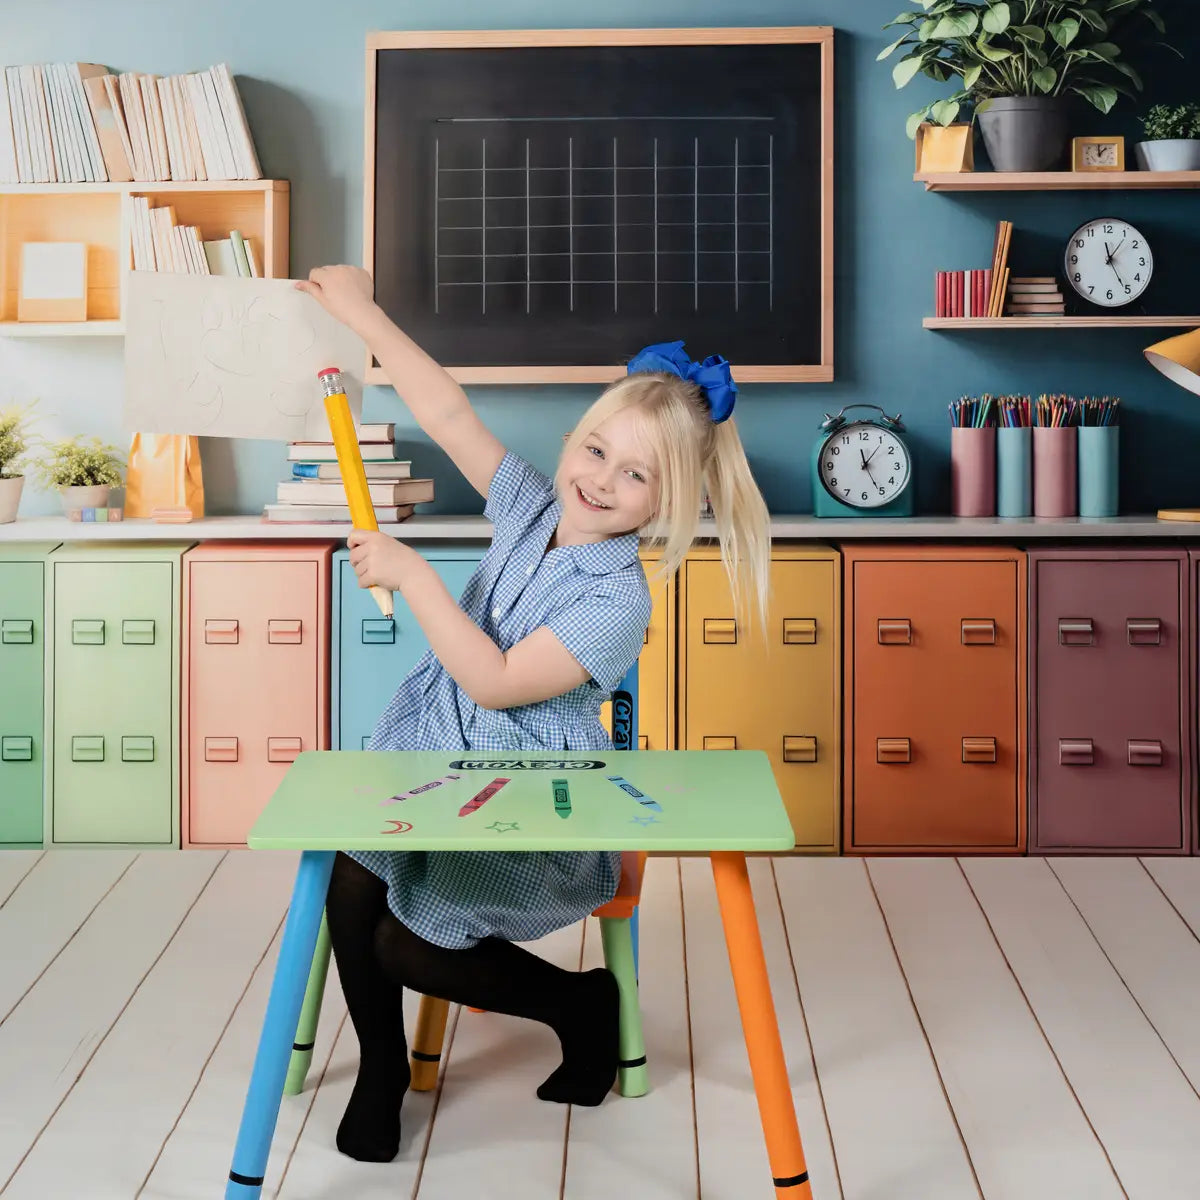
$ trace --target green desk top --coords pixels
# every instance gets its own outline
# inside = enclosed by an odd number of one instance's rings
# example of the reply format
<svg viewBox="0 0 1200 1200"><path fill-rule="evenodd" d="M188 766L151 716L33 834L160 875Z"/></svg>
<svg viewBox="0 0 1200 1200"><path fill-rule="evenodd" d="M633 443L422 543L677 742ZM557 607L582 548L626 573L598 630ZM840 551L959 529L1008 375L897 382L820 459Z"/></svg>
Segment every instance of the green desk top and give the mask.
<svg viewBox="0 0 1200 1200"><path fill-rule="evenodd" d="M251 830L247 843L254 848L416 850L787 850L795 838L764 751L445 752L324 751L300 753ZM483 799L494 780L508 781ZM632 792L608 777L624 779Z"/></svg>

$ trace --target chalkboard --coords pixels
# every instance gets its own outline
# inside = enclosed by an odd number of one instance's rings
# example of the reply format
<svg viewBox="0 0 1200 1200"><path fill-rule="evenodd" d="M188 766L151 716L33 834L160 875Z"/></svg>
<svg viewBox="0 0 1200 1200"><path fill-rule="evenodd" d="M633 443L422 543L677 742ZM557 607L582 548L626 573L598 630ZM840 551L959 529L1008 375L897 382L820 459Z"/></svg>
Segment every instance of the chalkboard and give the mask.
<svg viewBox="0 0 1200 1200"><path fill-rule="evenodd" d="M739 381L832 379L832 30L796 28L372 35L368 57L365 257L381 306L419 345L464 381L606 380L645 344L682 338L694 358L717 352L729 359Z"/></svg>

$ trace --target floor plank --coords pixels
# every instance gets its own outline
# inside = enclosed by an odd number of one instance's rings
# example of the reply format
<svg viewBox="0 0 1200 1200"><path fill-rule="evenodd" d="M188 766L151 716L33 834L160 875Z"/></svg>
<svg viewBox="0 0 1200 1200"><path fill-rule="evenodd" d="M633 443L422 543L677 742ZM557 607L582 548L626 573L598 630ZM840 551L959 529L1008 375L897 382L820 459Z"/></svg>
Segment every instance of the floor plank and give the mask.
<svg viewBox="0 0 1200 1200"><path fill-rule="evenodd" d="M497 1014L463 1011L444 1068L444 1080L418 1190L419 1200L458 1200L469 1195L475 1200L560 1200L567 1107L537 1100L536 1088L561 1060L557 1038L547 1026ZM567 969L579 969L583 931L581 922L528 945L531 950Z"/></svg>
<svg viewBox="0 0 1200 1200"><path fill-rule="evenodd" d="M898 858L870 860L868 869L903 970L986 1200L1118 1200L1123 1194L1111 1167L1005 962L955 860L947 858Z"/></svg>
<svg viewBox="0 0 1200 1200"><path fill-rule="evenodd" d="M13 1200L70 1194L76 1155L95 1163L89 1174L89 1197L132 1197L141 1189L247 984L283 918L296 865L296 854L228 853L103 1043L7 1188ZM210 1179L213 1192L222 1185L223 1174ZM196 851L187 851L174 856L185 863Z"/></svg>
<svg viewBox="0 0 1200 1200"><path fill-rule="evenodd" d="M1184 921L1177 914L1135 857L1082 858L1062 856L1048 862L1144 1015L1158 1033L1195 1090L1200 1087L1200 1023L1197 1019L1200 1000L1200 944Z"/></svg>
<svg viewBox="0 0 1200 1200"><path fill-rule="evenodd" d="M919 1197L923 1200L968 1200L980 1194L928 1046L912 1006L862 860L853 858L777 858L775 866L789 938L846 1200Z"/></svg>
<svg viewBox="0 0 1200 1200"><path fill-rule="evenodd" d="M0 910L0 961L5 965L0 977L0 1024L4 1021L46 967L65 946L137 856L129 851L82 849L68 855L44 855Z"/></svg>
<svg viewBox="0 0 1200 1200"><path fill-rule="evenodd" d="M697 1165L685 975L679 869L676 859L649 858L646 865L639 919L640 960L639 995L648 1060L650 1091L644 1097L624 1098L615 1091L598 1107L571 1109L563 1200L608 1200L623 1195L643 1200L683 1200L697 1195ZM583 969L603 966L603 951L598 920L586 922Z"/></svg>
<svg viewBox="0 0 1200 1200"><path fill-rule="evenodd" d="M0 854L0 910L6 904L23 880L43 856L44 852L37 850L2 850Z"/></svg>
<svg viewBox="0 0 1200 1200"><path fill-rule="evenodd" d="M775 1196L745 1044L711 866L706 858L689 858L680 860L683 883L690 1010L692 1024L697 1132L701 1190L704 1200L768 1200ZM797 994L770 860L758 857L749 860L749 871L801 1136L814 1194L823 1198L841 1196L823 1105L813 1076L812 1055Z"/></svg>
<svg viewBox="0 0 1200 1200"><path fill-rule="evenodd" d="M1200 859L1174 856L1154 857L1148 856L1140 860L1142 866L1162 892L1169 903L1186 923L1195 937L1200 938Z"/></svg>
<svg viewBox="0 0 1200 1200"><path fill-rule="evenodd" d="M983 858L963 861L963 868L1002 949L1131 1200L1182 1200L1194 1197L1200 1169L1200 1101L1104 955L1047 862L1036 858L1006 861Z"/></svg>
<svg viewBox="0 0 1200 1200"><path fill-rule="evenodd" d="M119 884L106 897L65 951L58 957L0 1030L0 1172L0 1191L76 1081L210 879L224 855L220 852L150 852L141 854ZM86 1186L92 1171L119 1152L112 1146L106 1148L101 1164L77 1158L77 1183ZM89 1200L99 1200L99 1195L88 1191ZM120 1112L116 1106L106 1106L109 1112Z"/></svg>

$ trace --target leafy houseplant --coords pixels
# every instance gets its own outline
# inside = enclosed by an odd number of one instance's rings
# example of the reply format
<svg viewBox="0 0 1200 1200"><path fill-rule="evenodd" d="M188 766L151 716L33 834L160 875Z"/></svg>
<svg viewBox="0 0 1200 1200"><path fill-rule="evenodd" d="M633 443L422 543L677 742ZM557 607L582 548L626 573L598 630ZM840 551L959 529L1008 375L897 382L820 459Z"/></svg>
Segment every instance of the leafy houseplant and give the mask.
<svg viewBox="0 0 1200 1200"><path fill-rule="evenodd" d="M1192 102L1173 106L1160 104L1152 106L1142 119L1145 140L1138 143L1135 148L1139 164L1144 170L1177 171L1200 170L1200 107Z"/></svg>
<svg viewBox="0 0 1200 1200"><path fill-rule="evenodd" d="M23 408L12 407L0 411L0 523L12 523L15 519L24 483L22 468L24 457L29 449L30 437L27 431L27 413Z"/></svg>
<svg viewBox="0 0 1200 1200"><path fill-rule="evenodd" d="M87 439L77 436L50 444L48 456L37 464L37 472L45 487L59 489L65 511L83 507L97 507L106 505L110 488L121 485L123 460L117 448L94 437Z"/></svg>
<svg viewBox="0 0 1200 1200"><path fill-rule="evenodd" d="M908 50L892 69L895 86L902 89L920 73L940 83L956 77L960 88L949 97L930 103L907 119L910 137L924 120L943 127L956 122L964 111L974 109L994 168L999 171L1035 171L1053 168L1060 160L1068 137L1066 99L1077 95L1104 114L1111 110L1121 93L1134 98L1143 85L1135 69L1121 59L1122 49L1114 40L1141 18L1163 33L1163 21L1150 0L917 0L922 11L905 11L883 27L905 26L905 32L876 56L881 61L903 47Z"/></svg>

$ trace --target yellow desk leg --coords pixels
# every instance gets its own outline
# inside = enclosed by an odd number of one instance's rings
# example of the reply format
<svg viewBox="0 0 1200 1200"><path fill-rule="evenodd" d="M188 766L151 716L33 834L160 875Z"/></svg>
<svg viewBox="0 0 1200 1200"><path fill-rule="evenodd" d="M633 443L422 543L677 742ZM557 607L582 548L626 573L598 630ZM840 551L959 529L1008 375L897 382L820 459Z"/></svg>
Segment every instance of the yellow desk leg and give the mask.
<svg viewBox="0 0 1200 1200"><path fill-rule="evenodd" d="M813 1200L788 1077L744 853L724 851L710 855L740 1014L777 1200Z"/></svg>

